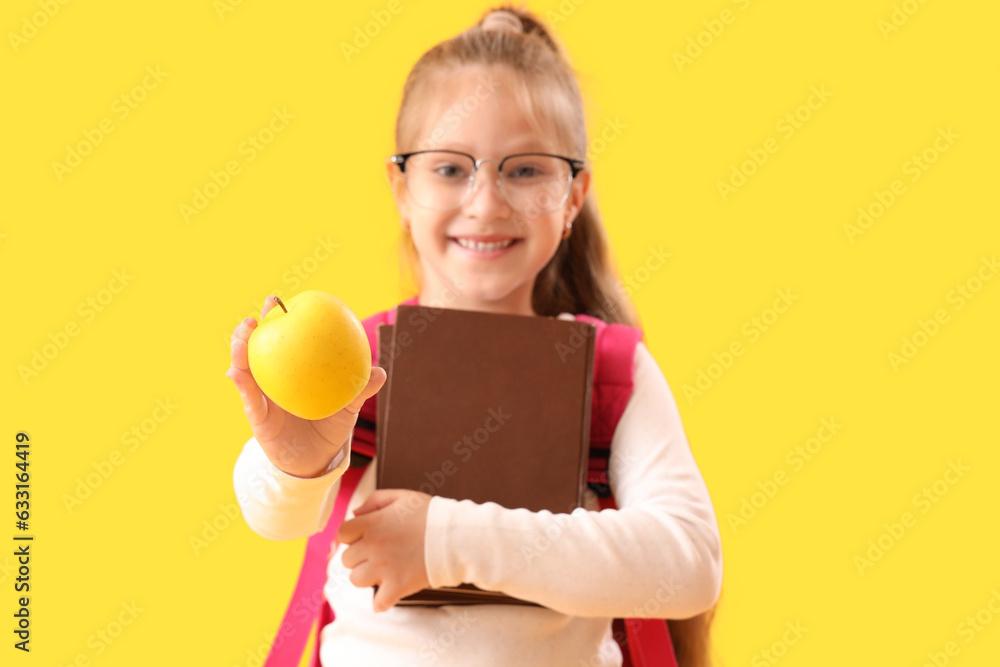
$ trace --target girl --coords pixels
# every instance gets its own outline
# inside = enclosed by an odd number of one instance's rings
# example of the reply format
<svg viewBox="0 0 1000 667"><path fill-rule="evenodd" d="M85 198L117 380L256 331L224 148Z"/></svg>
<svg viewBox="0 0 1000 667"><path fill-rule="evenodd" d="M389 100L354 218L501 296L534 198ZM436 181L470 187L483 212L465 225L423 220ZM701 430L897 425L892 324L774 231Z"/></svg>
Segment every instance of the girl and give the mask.
<svg viewBox="0 0 1000 667"><path fill-rule="evenodd" d="M322 588L337 618L320 629L320 657L323 665L486 665L618 667L625 660L611 631L612 618L669 618L680 665L707 665L707 631L721 585L721 547L717 521L705 483L692 456L672 394L650 351L640 341L634 350L632 392L614 431L608 473L619 509L600 511L592 493L587 506L562 516L436 497L413 491L374 488L374 466L368 466L350 500ZM406 81L396 128L397 153L386 164L419 294L407 303L501 313L572 319L579 312L612 323L635 325L634 309L616 283L584 160L587 143L581 94L561 49L533 14L509 6L490 10L475 27L430 49L416 64ZM240 391L253 434L235 462L234 483L244 518L255 532L272 540L291 540L315 534L327 525L350 455L357 414L385 383L385 370L373 366L369 384L351 404L328 419L312 422L290 416L261 393L248 369L246 342L257 321L247 317L233 332L230 377ZM455 585L465 581L543 605L394 606L399 599L429 586ZM559 534L526 560L522 549L555 527ZM261 317L276 304L269 296Z"/></svg>

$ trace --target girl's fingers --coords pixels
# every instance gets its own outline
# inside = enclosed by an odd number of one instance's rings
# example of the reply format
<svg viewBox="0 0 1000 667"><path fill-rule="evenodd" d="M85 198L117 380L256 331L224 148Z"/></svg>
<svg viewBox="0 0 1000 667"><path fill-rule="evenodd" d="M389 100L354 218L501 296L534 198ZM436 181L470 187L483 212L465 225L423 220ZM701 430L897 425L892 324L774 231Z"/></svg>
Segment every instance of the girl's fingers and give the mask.
<svg viewBox="0 0 1000 667"><path fill-rule="evenodd" d="M263 421L266 416L266 401L249 368L247 349L247 340L256 323L252 318L247 318L237 326L231 339L231 365L225 375L234 382L243 400L245 412L251 425L255 426Z"/></svg>
<svg viewBox="0 0 1000 667"><path fill-rule="evenodd" d="M361 538L364 533L364 523L358 518L353 518L342 523L336 534L336 540L341 543L346 544L351 544Z"/></svg>
<svg viewBox="0 0 1000 667"><path fill-rule="evenodd" d="M344 409L353 414L357 414L367 399L379 391L384 384L387 378L386 372L383 368L373 365L370 375L368 383L358 396L351 402Z"/></svg>
<svg viewBox="0 0 1000 667"><path fill-rule="evenodd" d="M342 555L342 562L345 567L351 570L367 560L367 555L363 553L362 544L359 542L348 547Z"/></svg>
<svg viewBox="0 0 1000 667"><path fill-rule="evenodd" d="M264 421L268 413L266 399L249 372L231 368L225 374L235 383L244 404L244 410L249 422L252 427L256 427Z"/></svg>
<svg viewBox="0 0 1000 667"><path fill-rule="evenodd" d="M250 335L257 325L256 319L247 317L236 328L231 338L231 365L235 368L242 370L249 370L247 351L246 344ZM237 345L238 342L242 342L242 346Z"/></svg>
<svg viewBox="0 0 1000 667"><path fill-rule="evenodd" d="M376 585L381 585L380 581L375 575L369 561L364 561L351 570L349 579L353 585L359 588L367 588Z"/></svg>
<svg viewBox="0 0 1000 667"><path fill-rule="evenodd" d="M380 613L389 610L393 606L403 597L402 593L398 588L393 581L379 583L378 589L375 593L373 600L373 612Z"/></svg>

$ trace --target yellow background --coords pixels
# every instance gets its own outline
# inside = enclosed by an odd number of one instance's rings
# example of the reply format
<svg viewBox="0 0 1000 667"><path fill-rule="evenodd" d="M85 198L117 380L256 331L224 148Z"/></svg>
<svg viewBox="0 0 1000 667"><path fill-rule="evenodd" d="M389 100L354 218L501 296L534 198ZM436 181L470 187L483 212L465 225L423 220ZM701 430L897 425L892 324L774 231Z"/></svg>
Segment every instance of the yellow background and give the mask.
<svg viewBox="0 0 1000 667"><path fill-rule="evenodd" d="M529 5L549 18L580 74L594 138L612 122L625 127L611 141L591 143L596 192L621 274L643 282L633 291L649 345L676 394L686 430L716 505L724 545L725 579L713 636L720 665L770 664L760 651L775 650L782 665L921 665L952 640L960 650L948 664L989 665L1000 655L1000 618L968 637L957 630L1000 590L997 461L999 279L990 280L961 309L947 296L1000 250L997 198L997 5L983 2L738 2L638 3L555 0ZM398 274L398 219L383 175L405 73L425 49L475 22L485 3L409 1L349 63L340 49L388 2L321 3L245 1L224 13L210 0L167 3L69 2L34 32L24 26L41 10L37 0L9 0L0 12L4 147L0 179L0 271L3 287L1 512L0 605L5 620L2 664L65 665L82 654L96 665L247 665L275 631L294 583L305 541L270 543L223 513L234 499L231 468L250 431L230 380L228 336L243 316L258 315L264 296L317 288L336 293L363 318L411 296ZM14 435L21 429L32 435L32 653L12 649ZM771 137L779 149L725 202L716 184ZM243 168L203 211L186 223L178 209L233 159ZM897 178L907 189L853 244L844 229ZM52 167L107 118L115 128L61 182ZM894 368L889 359L940 308L949 318L907 364ZM914 182L903 168L949 126L959 138ZM817 433L825 417L844 425L800 471L785 456ZM116 449L124 460L70 513L63 500ZM17 369L73 322L80 328L37 375L23 380ZM251 162L239 145L268 124L276 107L295 116ZM736 341L745 351L693 401L682 392ZM781 471L788 480L737 530L726 519ZM924 514L913 497L943 477L951 459L969 468ZM744 328L771 305L780 289L799 299L753 342ZM812 85L832 93L789 138L775 124L808 101ZM167 73L123 119L114 102L142 84L148 67ZM143 610L110 646L93 640L133 600ZM157 427L133 452L122 445L122 434L144 423ZM891 547L860 574L857 562L880 536ZM897 540L882 535L907 510L917 519ZM213 520L226 527L196 553L191 543ZM112 300L88 322L79 305L103 296ZM339 246L325 262L307 262L326 238ZM151 422L159 398L179 406L161 423ZM782 652L786 622L809 629ZM104 291L123 268L133 278L116 294ZM660 269L642 271L659 248L672 256ZM725 9L732 20L717 36L707 32ZM698 56L680 68L674 56L688 48ZM314 269L296 286L295 266ZM899 29L883 35L896 7Z"/></svg>

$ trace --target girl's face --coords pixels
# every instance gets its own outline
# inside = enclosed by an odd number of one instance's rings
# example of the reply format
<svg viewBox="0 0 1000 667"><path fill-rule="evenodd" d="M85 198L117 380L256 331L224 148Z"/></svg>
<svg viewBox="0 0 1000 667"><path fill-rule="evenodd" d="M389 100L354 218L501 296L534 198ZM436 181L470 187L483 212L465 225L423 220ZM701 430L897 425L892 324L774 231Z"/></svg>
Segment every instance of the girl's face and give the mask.
<svg viewBox="0 0 1000 667"><path fill-rule="evenodd" d="M483 163L476 173L475 190L459 208L443 211L426 209L414 202L397 165L387 162L388 173L403 226L408 226L421 263L422 285L418 303L461 309L527 315L535 315L530 303L535 277L554 255L567 229L565 225L577 217L589 184L589 172L580 172L573 181L568 198L561 208L551 213L529 215L513 210L499 189L497 165L506 155L528 152L540 152L579 158L552 140L551 136L535 133L500 71L468 66L447 79L447 85L434 91L442 97L436 111L424 120L414 144L401 150L453 150L496 161ZM514 240L506 249L484 251L462 246L470 241L492 242Z"/></svg>

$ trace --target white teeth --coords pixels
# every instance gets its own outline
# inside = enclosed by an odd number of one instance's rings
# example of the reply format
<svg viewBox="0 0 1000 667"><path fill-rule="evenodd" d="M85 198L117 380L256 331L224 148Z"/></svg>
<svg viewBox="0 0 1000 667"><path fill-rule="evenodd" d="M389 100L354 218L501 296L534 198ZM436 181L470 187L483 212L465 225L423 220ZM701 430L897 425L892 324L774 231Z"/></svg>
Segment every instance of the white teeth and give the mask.
<svg viewBox="0 0 1000 667"><path fill-rule="evenodd" d="M514 242L514 239L510 239L500 242L491 242L487 243L481 242L477 242L461 238L456 239L459 244L466 248L482 252L486 252L504 248L510 245Z"/></svg>

